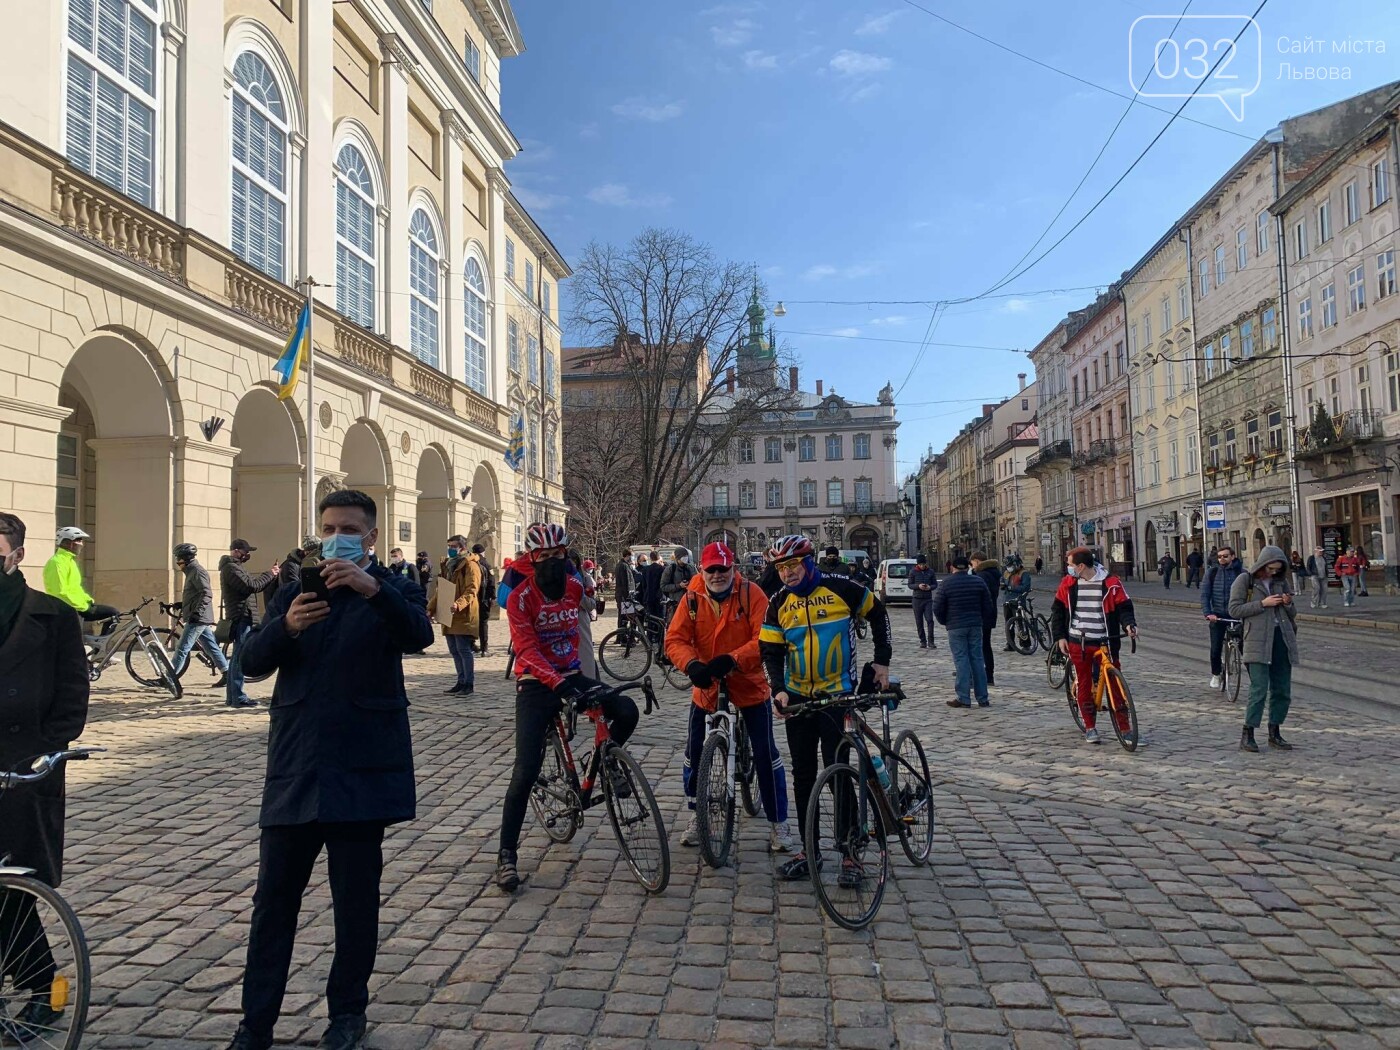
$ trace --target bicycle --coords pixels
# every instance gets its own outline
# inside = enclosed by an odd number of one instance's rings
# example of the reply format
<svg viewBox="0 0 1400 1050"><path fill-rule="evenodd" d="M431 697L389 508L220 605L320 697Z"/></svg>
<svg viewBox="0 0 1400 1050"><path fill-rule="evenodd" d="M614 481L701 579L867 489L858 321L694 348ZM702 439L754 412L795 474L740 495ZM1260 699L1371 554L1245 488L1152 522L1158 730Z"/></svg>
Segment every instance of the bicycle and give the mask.
<svg viewBox="0 0 1400 1050"><path fill-rule="evenodd" d="M1089 649L1092 662L1092 698L1096 712L1109 709L1113 731L1121 746L1129 752L1134 752L1139 744L1139 730L1135 707L1128 685L1121 671L1113 664L1108 640ZM1065 688L1072 716L1081 734L1087 732L1077 700L1077 673L1072 662L1068 662L1068 667L1065 679ZM1129 636L1131 640L1131 652L1136 653L1136 638ZM1080 643L1084 647L1084 636L1081 632Z"/></svg>
<svg viewBox="0 0 1400 1050"><path fill-rule="evenodd" d="M1016 598L1012 614L1006 625L1010 643L1020 655L1030 655L1035 652L1038 640L1033 610L1029 595L1021 595Z"/></svg>
<svg viewBox="0 0 1400 1050"><path fill-rule="evenodd" d="M623 603L619 613L619 627L604 636L598 644L597 658L601 670L614 680L623 683L634 682L645 676L655 662L667 684L676 689L689 684L686 676L666 660L664 654L664 639L669 619L648 614L632 603ZM652 638L662 639L662 643L657 647Z"/></svg>
<svg viewBox="0 0 1400 1050"><path fill-rule="evenodd" d="M696 813L700 853L710 867L717 868L728 865L736 824L736 783L742 796L743 810L751 817L759 815L759 800L756 788L756 770L745 721L731 706L725 678L719 678L716 710L706 716L706 733L700 756L696 780Z"/></svg>
<svg viewBox="0 0 1400 1050"><path fill-rule="evenodd" d="M550 840L560 844L570 841L582 825L583 811L604 800L613 831L629 868L647 893L661 893L669 883L670 861L666 829L651 786L637 761L611 737L609 721L600 707L604 695L641 689L646 698L645 713L650 714L658 706L649 677L615 687L594 687L574 701L565 712L563 706L546 733L544 742L545 760L530 796L532 809ZM569 741L573 739L579 712L594 723L594 746L583 762L584 775L581 781ZM601 779L601 800L592 794Z"/></svg>
<svg viewBox="0 0 1400 1050"><path fill-rule="evenodd" d="M185 625L179 603L158 602L159 610L171 620L171 628L151 628L155 635L160 641L173 666L179 642ZM133 638L126 650L125 659L127 670L134 679L152 688L160 688L164 683L158 678L143 674L142 664L138 656L143 650L139 638ZM207 671L217 679L221 674L200 646L196 645L183 667L175 668L175 674L183 682L186 672L197 662L203 665Z"/></svg>
<svg viewBox="0 0 1400 1050"><path fill-rule="evenodd" d="M156 631L141 620L139 612L157 599L147 597L135 608L106 621L105 633L97 636L84 635L83 641L87 649L88 675L90 681L97 681L119 652L126 653L128 669L134 679L144 685L167 689L176 700L183 696L181 681L175 672L169 655ZM154 675L149 679L138 674L130 654L125 652L133 646L138 646L144 652Z"/></svg>
<svg viewBox="0 0 1400 1050"><path fill-rule="evenodd" d="M1222 670L1220 690L1233 702L1238 702L1241 685L1244 675L1242 658L1243 638L1243 621L1221 617L1217 622L1225 624L1225 633L1221 664Z"/></svg>
<svg viewBox="0 0 1400 1050"><path fill-rule="evenodd" d="M90 959L84 934L74 911L58 891L36 877L33 869L10 864L10 856L0 853L0 1032L4 1045L37 1046L67 1050L78 1047L84 1031L91 989ZM82 760L104 748L75 748L41 756L33 761L30 772L0 772L0 796L13 787L40 781L70 760ZM50 963L55 969L46 989L25 987L25 981L42 984Z"/></svg>
<svg viewBox="0 0 1400 1050"><path fill-rule="evenodd" d="M905 696L897 682L891 682L889 691L824 697L786 707L789 718L839 708L844 716L843 734L837 750L837 761L823 770L813 786L803 826L810 875L821 909L842 927L856 931L870 925L883 899L889 871L888 835L896 834L909 861L921 867L929 862L934 831L934 810L928 764L919 738L910 730L901 731L890 745L890 712ZM881 707L882 731L877 735L861 713L876 706Z"/></svg>

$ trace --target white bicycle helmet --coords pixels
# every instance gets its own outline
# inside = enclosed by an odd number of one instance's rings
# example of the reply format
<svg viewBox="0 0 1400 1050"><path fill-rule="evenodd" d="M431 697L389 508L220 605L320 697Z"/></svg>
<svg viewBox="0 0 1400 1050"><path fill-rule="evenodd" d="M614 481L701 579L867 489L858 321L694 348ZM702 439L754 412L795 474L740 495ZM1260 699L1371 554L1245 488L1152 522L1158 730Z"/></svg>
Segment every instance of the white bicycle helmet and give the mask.
<svg viewBox="0 0 1400 1050"><path fill-rule="evenodd" d="M91 538L86 532L79 528L71 526L59 529L56 538L56 542L60 543L73 540L86 540Z"/></svg>
<svg viewBox="0 0 1400 1050"><path fill-rule="evenodd" d="M531 551L567 547L569 543L569 537L564 526L557 523L536 523L529 526L526 535L526 550Z"/></svg>

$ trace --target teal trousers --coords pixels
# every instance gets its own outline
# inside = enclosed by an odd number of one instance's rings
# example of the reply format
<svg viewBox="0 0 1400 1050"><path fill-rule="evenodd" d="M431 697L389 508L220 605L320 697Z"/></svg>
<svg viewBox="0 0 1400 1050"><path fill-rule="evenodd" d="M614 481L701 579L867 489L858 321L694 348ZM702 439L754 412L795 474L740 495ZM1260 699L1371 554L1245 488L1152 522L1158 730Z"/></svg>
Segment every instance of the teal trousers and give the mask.
<svg viewBox="0 0 1400 1050"><path fill-rule="evenodd" d="M1245 720L1245 725L1252 728L1260 727L1266 698L1268 699L1270 725L1282 725L1286 718L1291 704L1291 663L1287 644L1283 636L1282 629L1276 626L1274 632L1271 659L1269 663L1251 663L1247 665L1250 679L1250 688Z"/></svg>

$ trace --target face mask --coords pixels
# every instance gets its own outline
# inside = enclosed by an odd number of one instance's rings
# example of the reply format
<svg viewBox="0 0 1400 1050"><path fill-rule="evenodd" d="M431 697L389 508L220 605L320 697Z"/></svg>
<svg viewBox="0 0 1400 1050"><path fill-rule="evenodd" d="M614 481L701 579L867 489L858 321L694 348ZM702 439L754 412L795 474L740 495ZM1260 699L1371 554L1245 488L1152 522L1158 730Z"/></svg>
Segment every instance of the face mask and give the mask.
<svg viewBox="0 0 1400 1050"><path fill-rule="evenodd" d="M20 547L14 550L4 561L0 561L0 566L3 566L3 576L15 576L18 572L20 557L24 548ZM13 562L8 562L10 557L14 558Z"/></svg>
<svg viewBox="0 0 1400 1050"><path fill-rule="evenodd" d="M364 559L366 554L361 537L337 534L323 540L322 549L322 554L325 559L345 559L357 564Z"/></svg>
<svg viewBox="0 0 1400 1050"><path fill-rule="evenodd" d="M447 554L449 558L456 558L460 552L458 548L450 545L447 549Z"/></svg>
<svg viewBox="0 0 1400 1050"><path fill-rule="evenodd" d="M565 558L547 558L535 564L534 577L545 597L551 601L556 601L563 597L567 578L567 568Z"/></svg>

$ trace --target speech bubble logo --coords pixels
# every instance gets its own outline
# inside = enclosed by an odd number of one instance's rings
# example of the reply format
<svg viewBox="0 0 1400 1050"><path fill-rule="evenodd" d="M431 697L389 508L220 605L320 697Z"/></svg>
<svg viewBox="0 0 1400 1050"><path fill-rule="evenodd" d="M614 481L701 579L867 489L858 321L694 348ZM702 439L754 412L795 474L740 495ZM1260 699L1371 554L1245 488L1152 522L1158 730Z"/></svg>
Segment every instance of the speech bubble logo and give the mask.
<svg viewBox="0 0 1400 1050"><path fill-rule="evenodd" d="M1128 76L1131 89L1140 97L1153 98L1215 97L1239 123L1244 120L1244 99L1257 92L1262 80L1262 31L1253 18L1245 15L1147 15L1136 18L1130 27Z"/></svg>

